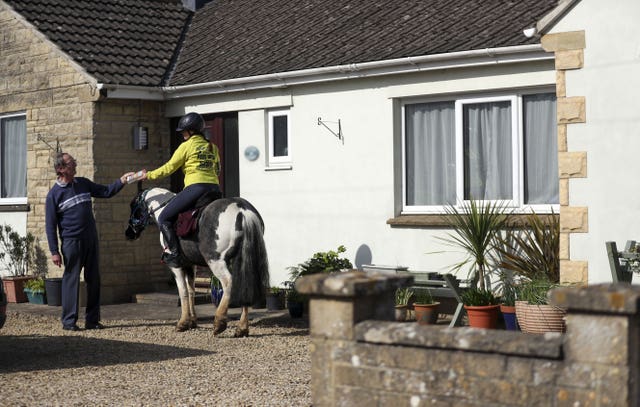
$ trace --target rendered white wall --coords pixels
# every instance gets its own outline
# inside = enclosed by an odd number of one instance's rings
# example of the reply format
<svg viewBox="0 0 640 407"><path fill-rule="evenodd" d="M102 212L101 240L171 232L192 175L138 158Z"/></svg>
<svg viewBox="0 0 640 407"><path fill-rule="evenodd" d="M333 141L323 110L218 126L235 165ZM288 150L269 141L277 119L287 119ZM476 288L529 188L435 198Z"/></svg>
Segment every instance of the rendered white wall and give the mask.
<svg viewBox="0 0 640 407"><path fill-rule="evenodd" d="M584 69L567 71L566 78L567 96L584 96L586 100L586 123L567 125L568 151L587 151L587 179L570 179L570 206L588 206L589 220L589 232L584 234L572 234L570 238L571 260L588 260L589 283L610 282L611 278L604 241L617 241L619 249L629 239L640 240L640 184L637 180L640 173L640 161L637 156L640 149L640 110L638 106L638 92L640 85L640 2L636 0L618 0L604 3L596 0L582 0L553 28L552 33L584 30L586 43L584 54Z"/></svg>
<svg viewBox="0 0 640 407"><path fill-rule="evenodd" d="M552 62L540 62L532 64L500 65L462 70L425 72L419 74L344 81L279 89L269 92L237 94L233 97L225 96L219 101L226 111L233 110L233 98L238 101L240 172L240 193L257 207L265 220L267 249L269 254L272 284L279 285L288 278L287 268L308 259L314 252L335 249L342 244L348 249L346 255L356 266L356 257L366 263L409 266L411 270L428 271L445 271L462 256L435 239L447 232L441 228L393 228L386 224L387 219L394 217L394 144L394 98L554 85L555 75ZM253 107L264 97L265 108L276 108L276 99L290 102L291 138L293 160L291 170L266 171L267 142L266 109ZM173 101L167 111L184 112L187 107L205 113L216 107L217 99L213 96L194 100ZM317 123L318 117L329 122L341 121L344 143ZM261 158L252 162L244 159L243 150L250 145L258 147ZM277 99L275 95L290 94L290 99ZM249 99L254 104L248 109L243 109ZM338 129L336 123L327 123L330 127ZM371 256L360 257L369 251Z"/></svg>

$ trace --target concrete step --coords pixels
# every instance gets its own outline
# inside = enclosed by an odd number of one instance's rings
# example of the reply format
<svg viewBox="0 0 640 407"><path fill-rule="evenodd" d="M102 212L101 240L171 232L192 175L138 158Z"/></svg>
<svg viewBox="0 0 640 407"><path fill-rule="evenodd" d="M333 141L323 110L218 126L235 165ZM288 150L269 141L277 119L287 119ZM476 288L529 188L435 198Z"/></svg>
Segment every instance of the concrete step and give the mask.
<svg viewBox="0 0 640 407"><path fill-rule="evenodd" d="M137 303L168 305L180 306L180 302L177 290L175 291L143 293L137 293L132 296L132 302ZM210 292L196 292L195 301L196 304L204 304L211 303L211 297Z"/></svg>

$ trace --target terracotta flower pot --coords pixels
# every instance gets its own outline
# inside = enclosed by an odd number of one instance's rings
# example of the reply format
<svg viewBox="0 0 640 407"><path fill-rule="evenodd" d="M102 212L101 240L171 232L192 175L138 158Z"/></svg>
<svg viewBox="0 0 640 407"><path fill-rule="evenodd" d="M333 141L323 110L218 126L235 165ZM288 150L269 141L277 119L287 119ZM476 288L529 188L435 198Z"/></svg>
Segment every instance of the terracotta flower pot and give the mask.
<svg viewBox="0 0 640 407"><path fill-rule="evenodd" d="M5 291L7 298L7 302L14 303L21 303L29 301L27 295L24 291L24 286L25 282L34 278L33 276L10 276L8 277L3 277Z"/></svg>
<svg viewBox="0 0 640 407"><path fill-rule="evenodd" d="M476 306L472 306L464 305L468 318L469 326L477 328L494 329L498 326L497 325L500 305Z"/></svg>
<svg viewBox="0 0 640 407"><path fill-rule="evenodd" d="M428 304L418 304L414 303L413 306L416 320L419 325L428 325L437 323L438 315L438 310L439 302Z"/></svg>

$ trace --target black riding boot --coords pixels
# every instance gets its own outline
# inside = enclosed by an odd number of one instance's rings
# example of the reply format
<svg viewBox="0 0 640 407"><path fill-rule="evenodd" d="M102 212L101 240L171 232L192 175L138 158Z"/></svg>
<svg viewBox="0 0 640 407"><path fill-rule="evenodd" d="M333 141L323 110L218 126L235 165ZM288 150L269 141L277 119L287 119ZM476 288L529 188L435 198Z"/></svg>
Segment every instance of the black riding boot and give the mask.
<svg viewBox="0 0 640 407"><path fill-rule="evenodd" d="M182 257L180 253L179 248L178 238L175 233L175 230L171 226L164 224L159 225L160 230L163 235L165 243L168 247L169 253L163 251L162 259L168 266L173 267L182 267Z"/></svg>

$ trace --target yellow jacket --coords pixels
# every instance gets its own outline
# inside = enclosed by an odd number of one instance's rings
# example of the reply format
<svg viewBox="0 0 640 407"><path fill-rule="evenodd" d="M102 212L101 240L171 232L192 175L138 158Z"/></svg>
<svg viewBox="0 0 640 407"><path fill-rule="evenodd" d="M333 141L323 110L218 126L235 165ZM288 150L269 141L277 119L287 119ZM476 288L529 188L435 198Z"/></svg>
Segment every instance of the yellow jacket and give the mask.
<svg viewBox="0 0 640 407"><path fill-rule="evenodd" d="M219 184L220 161L218 149L214 144L210 143L202 136L198 134L194 134L187 140L180 144L169 161L160 167L147 173L147 180L153 180L160 179L168 176L180 168L182 168L184 175L184 187L197 183L206 183Z"/></svg>

